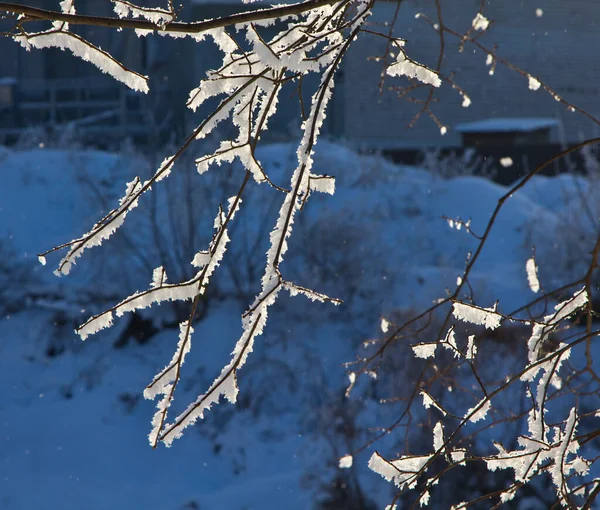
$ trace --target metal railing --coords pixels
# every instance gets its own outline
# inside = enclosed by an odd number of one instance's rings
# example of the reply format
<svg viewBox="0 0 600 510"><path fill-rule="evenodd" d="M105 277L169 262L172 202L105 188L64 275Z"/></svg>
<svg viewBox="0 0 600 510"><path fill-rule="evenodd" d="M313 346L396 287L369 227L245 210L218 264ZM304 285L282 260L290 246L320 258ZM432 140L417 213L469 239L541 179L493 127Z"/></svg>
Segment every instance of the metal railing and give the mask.
<svg viewBox="0 0 600 510"><path fill-rule="evenodd" d="M13 83L13 103L11 108L4 107L0 115L0 135L18 136L23 132L34 127L54 130L70 124L82 130L84 134L101 134L116 136L141 134L146 131L142 106L138 97L122 86L109 79L71 78L28 80Z"/></svg>

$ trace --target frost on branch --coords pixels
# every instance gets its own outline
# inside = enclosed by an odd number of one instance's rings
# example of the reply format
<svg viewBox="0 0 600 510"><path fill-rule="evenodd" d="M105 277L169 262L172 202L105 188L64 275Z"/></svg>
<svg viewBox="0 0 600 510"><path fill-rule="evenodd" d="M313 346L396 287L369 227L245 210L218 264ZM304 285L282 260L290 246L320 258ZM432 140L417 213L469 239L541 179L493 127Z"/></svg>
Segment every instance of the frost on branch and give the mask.
<svg viewBox="0 0 600 510"><path fill-rule="evenodd" d="M482 325L491 330L495 329L499 327L502 316L496 312L497 306L496 304L493 308L483 308L459 302L455 302L453 306L453 313L454 317L461 321L477 325Z"/></svg>
<svg viewBox="0 0 600 510"><path fill-rule="evenodd" d="M491 402L488 397L484 397L475 407L469 409L465 415L465 419L467 419L473 423L475 423L485 418L489 411L491 406Z"/></svg>
<svg viewBox="0 0 600 510"><path fill-rule="evenodd" d="M156 268L153 272L152 281L150 285L154 288L161 287L167 281L167 277L165 269L161 266Z"/></svg>
<svg viewBox="0 0 600 510"><path fill-rule="evenodd" d="M423 377L419 393L422 399L413 399L422 404L433 427L433 448L423 455L402 455L396 460L386 459L376 451L369 462L370 468L398 487L397 499L410 489L417 491L413 506L428 504L433 488L447 470L464 466L474 460L484 461L488 471L509 470L515 477L479 499L490 499L502 503L513 500L520 489L544 473L548 474L554 490L548 497L566 507L580 507L585 496L590 502L596 496L592 486L582 477L591 473L596 454L594 449L583 452L582 447L598 431L585 432L579 431L581 408L589 417L591 408L575 402L571 393L581 358L573 355L574 349L587 335L579 336L572 332L585 329L567 319L588 305L589 296L585 287L576 291L567 299L556 304L552 313L539 317L530 312L526 319L519 315L505 316L497 313L497 305L487 308L455 301L445 317L447 321L453 318L494 331L504 322L506 328L514 327L519 334L514 338L516 355L498 359L496 337L485 331L477 343L474 335L468 335L463 346L453 324L442 339L436 342L423 342L410 346L417 357L434 358L438 345L453 352L456 371L455 387L464 387L476 399L467 406L462 398L444 398L453 385L427 383L427 378ZM448 381L452 376L447 356L443 365L430 359L422 364L430 367L431 379L436 383L441 373ZM532 290L539 290L536 265L533 257L527 262L525 275ZM494 444L496 453L478 457L474 447L485 447ZM521 435L515 437L509 433L515 428L504 425L521 419L525 422L518 429ZM520 336L520 330L531 326L530 338ZM590 382L585 376L582 395L587 396ZM518 368L514 374L508 366L513 361ZM465 509L472 501L452 507ZM589 335L594 340L598 334L597 330ZM482 370L482 363L487 363L486 371ZM414 414L415 408L407 407ZM497 370L500 363L506 365Z"/></svg>
<svg viewBox="0 0 600 510"><path fill-rule="evenodd" d="M425 343L419 344L412 346L413 352L415 357L419 358L426 359L434 357L436 349L438 344L435 342L431 343Z"/></svg>
<svg viewBox="0 0 600 510"><path fill-rule="evenodd" d="M160 395L149 438L152 447L162 441L167 446L222 398L232 403L236 401L238 391L237 376L267 322L269 308L282 290L314 300L338 304L338 300L284 279L281 269L296 216L313 192L333 194L336 188L333 177L312 173L313 154L333 88L333 79L342 59L370 12L371 3L361 0L347 0L306 8L297 17L283 16L279 18L276 32L267 39L261 29L276 22L269 9L264 10L264 19L236 24L234 28L213 28L200 32L174 32L166 29L175 16L171 4L168 9L144 8L124 0L116 0L113 7L119 17L142 18L153 23L160 34L175 37L189 36L199 43L209 36L224 54L220 68L208 71L206 78L190 93L187 105L195 111L208 100L216 97L221 101L195 128L183 146L172 156L163 161L152 178L144 182L137 178L127 185L126 193L116 207L83 236L60 247L69 249L58 268L59 274L68 274L76 260L88 248L99 245L119 228L144 195L173 172L176 159L196 140L206 138L221 123L230 121L232 136L223 140L214 152L197 156L196 167L200 175L238 159L244 170L238 194L228 199L226 207L219 209L214 221L214 233L210 245L197 253L190 262L197 270L193 278L180 282L169 281L162 266L154 269L148 289L133 294L81 325L78 332L82 339L112 325L115 317L167 301L190 301L189 319L181 323L179 341L172 360L154 379L144 392L145 398L155 398ZM192 323L199 298L205 291L211 276L222 260L229 242L229 225L238 211L248 179L273 187L283 197L277 218L271 231L260 291L242 317L242 332L233 349L230 360L206 391L169 423L168 412L180 378L182 365L191 345ZM256 155L258 141L277 109L278 99L283 83L300 79L314 73L320 80L314 92L297 152L297 162L287 189L283 189L270 179ZM67 23L56 23L50 31L20 36L20 42L28 47L56 46L70 49L136 90L147 90L146 78L126 69L109 55L69 32ZM150 35L155 29L140 29L137 35ZM63 10L72 12L72 2L65 0Z"/></svg>
<svg viewBox="0 0 600 510"><path fill-rule="evenodd" d="M451 327L446 334L444 338L439 341L433 342L425 342L418 344L412 346L413 354L418 358L426 359L434 357L438 345L440 345L446 349L451 351L454 357L460 357L462 354L457 344L454 327ZM476 348L474 344L474 338L472 335L468 340L466 358L470 359L474 358L476 352Z"/></svg>
<svg viewBox="0 0 600 510"><path fill-rule="evenodd" d="M535 91L539 89L541 85L540 81L538 80L534 77L530 75L528 77L528 83L529 89Z"/></svg>
<svg viewBox="0 0 600 510"><path fill-rule="evenodd" d="M174 21L175 16L173 12L163 9L155 7L151 8L137 6L125 0L113 0L114 5L113 6L114 11L119 17L124 18L130 17L135 18L143 18L159 26L163 25L167 22Z"/></svg>
<svg viewBox="0 0 600 510"><path fill-rule="evenodd" d="M184 362L185 358L191 347L191 336L193 329L187 320L180 324L180 333L177 348L171 361L154 379L144 392L145 399L153 399L162 393L163 397L157 405L157 410L152 421L153 428L149 436L149 440L152 445L156 444L157 438L163 423L167 408L170 404L175 386L174 386L179 377L179 371Z"/></svg>
<svg viewBox="0 0 600 510"><path fill-rule="evenodd" d="M226 217L220 209L214 223L216 231L210 244L209 250L198 253L191 263L200 269L192 279L183 282L166 284L166 274L161 266L153 271L153 280L148 290L135 293L108 310L89 319L78 329L78 333L83 340L98 331L112 325L113 312L119 317L126 313L146 308L167 301L181 301L192 300L197 296L204 293L212 274L224 256L229 238L227 227L234 216L241 200L237 197L233 197Z"/></svg>
<svg viewBox="0 0 600 510"><path fill-rule="evenodd" d="M387 69L387 74L391 76L405 76L409 78L415 79L423 83L439 87L441 84L441 79L436 73L424 65L414 61L406 56L403 50L399 52L396 62Z"/></svg>
<svg viewBox="0 0 600 510"><path fill-rule="evenodd" d="M52 28L44 32L26 33L13 37L27 50L34 48L41 49L54 47L63 50L69 50L77 57L94 65L104 73L108 74L114 79L123 83L133 90L148 93L148 77L135 72L126 67L107 52L95 46L80 36L69 31L69 27L67 23L54 21ZM72 1L66 0L60 3L63 12L71 14L76 13Z"/></svg>
<svg viewBox="0 0 600 510"><path fill-rule="evenodd" d="M483 31L484 31L489 27L490 21L484 16L480 13L478 13L475 17L472 22L472 26L474 30Z"/></svg>
<svg viewBox="0 0 600 510"><path fill-rule="evenodd" d="M570 299L560 303L555 306L555 312L544 317L543 321L534 324L531 335L527 343L528 353L528 358L530 365L521 378L525 380L533 380L542 366L541 364L534 364L540 356L542 347L546 344L549 336L563 320L567 318L587 304L588 300L588 294L584 288L574 294Z"/></svg>
<svg viewBox="0 0 600 510"><path fill-rule="evenodd" d="M342 469L347 469L353 466L353 457L350 455L346 455L339 459L339 467Z"/></svg>
<svg viewBox="0 0 600 510"><path fill-rule="evenodd" d="M335 179L330 176L326 176L316 175L310 174L310 190L328 194L333 195L335 192Z"/></svg>
<svg viewBox="0 0 600 510"><path fill-rule="evenodd" d="M431 463L435 456L444 452L446 448L444 437L444 428L441 422L437 422L433 429L433 445L434 453L427 455L406 455L391 461L384 458L378 452L374 452L369 460L368 467L388 481L392 482L397 486L399 490L414 488L426 471L429 464ZM436 483L434 479L430 479L425 482L428 487ZM420 506L427 504L429 498L428 494Z"/></svg>
<svg viewBox="0 0 600 510"><path fill-rule="evenodd" d="M339 44L336 37L336 43L328 56L329 65L325 66L319 86L313 97L310 114L304 125L304 133L297 152L298 165L293 173L289 187L290 191L286 193L275 226L270 235L270 247L267 252L266 266L262 281L262 289L242 318L243 333L237 342L228 365L224 367L207 392L202 395L170 424L166 426L159 439L169 446L175 438L180 436L185 428L204 416L205 412L223 396L231 403L236 401L238 391L237 382L237 372L244 365L248 355L253 349L255 338L262 334L267 318L269 308L275 301L280 291L285 288L293 294L300 292L314 299L329 300L326 296L290 284L283 280L279 267L287 250L287 239L291 233L295 215L299 211L310 191L310 172L312 165L312 152L324 118L326 106L330 98L333 85L333 76L347 43Z"/></svg>
<svg viewBox="0 0 600 510"><path fill-rule="evenodd" d="M532 292L536 293L540 290L540 285L538 277L538 273L537 266L533 257L529 258L526 263L526 268L528 283L530 288Z"/></svg>
<svg viewBox="0 0 600 510"><path fill-rule="evenodd" d="M422 391L420 393L423 399L423 405L425 409L430 409L428 408L432 407L440 411L443 415L447 414L445 410L424 390L420 390Z"/></svg>
<svg viewBox="0 0 600 510"><path fill-rule="evenodd" d="M442 422L437 422L434 427L433 434L433 449L436 451L442 451L444 447L443 427Z"/></svg>
<svg viewBox="0 0 600 510"><path fill-rule="evenodd" d="M389 328L389 323L385 318L381 318L380 326L381 330L384 334L388 332Z"/></svg>
<svg viewBox="0 0 600 510"><path fill-rule="evenodd" d="M415 456L405 456L393 461L389 461L383 458L379 453L375 452L371 457L368 464L369 468L381 476L388 481L393 482L399 489L403 489L404 487L411 488L415 486L424 467L431 459L433 455Z"/></svg>
<svg viewBox="0 0 600 510"><path fill-rule="evenodd" d="M486 458L487 467L492 471L500 469L510 469L514 471L515 482L527 483L542 470L549 471L561 503L571 506L571 491L569 487L569 481L573 474L584 475L589 471L589 461L578 456L579 444L575 438L577 418L575 407L570 412L563 430L557 429L554 440L549 441L536 431L530 431L532 436L521 436L518 441L520 449L512 451L506 451L499 443L495 444L498 454Z"/></svg>
<svg viewBox="0 0 600 510"><path fill-rule="evenodd" d="M56 276L67 275L70 271L77 258L81 256L86 249L92 247L101 245L103 241L109 238L124 222L125 218L130 211L137 207L138 203L138 198L143 188L138 177L127 184L125 194L121 199L118 207L114 209L97 223L94 226L90 231L83 236L66 244L71 247L68 253L62 260L55 272Z"/></svg>

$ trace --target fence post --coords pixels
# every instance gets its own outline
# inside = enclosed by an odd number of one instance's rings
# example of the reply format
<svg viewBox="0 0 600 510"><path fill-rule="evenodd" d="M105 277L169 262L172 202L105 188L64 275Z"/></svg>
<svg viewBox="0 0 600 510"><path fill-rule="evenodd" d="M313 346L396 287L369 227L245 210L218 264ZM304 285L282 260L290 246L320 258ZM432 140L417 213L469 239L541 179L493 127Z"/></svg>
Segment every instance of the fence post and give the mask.
<svg viewBox="0 0 600 510"><path fill-rule="evenodd" d="M119 116L121 133L124 137L126 130L125 132L126 120L127 122L126 115L127 104L126 101L126 91L124 86L119 86L119 99L120 101Z"/></svg>
<svg viewBox="0 0 600 510"><path fill-rule="evenodd" d="M57 122L57 116L56 89L54 80L49 80L48 84L49 88L50 118L50 124L53 128Z"/></svg>
<svg viewBox="0 0 600 510"><path fill-rule="evenodd" d="M82 106L83 100L83 96L82 92L86 86L79 80L75 83L75 100L77 103L76 118L83 118L83 110Z"/></svg>

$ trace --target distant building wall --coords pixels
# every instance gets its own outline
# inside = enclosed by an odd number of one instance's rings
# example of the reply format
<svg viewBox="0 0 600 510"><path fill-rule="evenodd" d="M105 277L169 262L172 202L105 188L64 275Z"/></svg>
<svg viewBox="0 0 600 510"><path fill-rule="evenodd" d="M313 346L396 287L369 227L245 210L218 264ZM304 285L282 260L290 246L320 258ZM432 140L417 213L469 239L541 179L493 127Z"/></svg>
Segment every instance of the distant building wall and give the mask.
<svg viewBox="0 0 600 510"><path fill-rule="evenodd" d="M581 115L570 112L542 90L529 91L527 79L499 64L493 76L488 75L489 67L485 66L486 55L467 43L463 53L458 53L459 40L450 35L445 36L446 53L442 70L445 75L457 70L455 79L471 98L470 108L462 108L460 95L446 84L436 91L437 102L431 108L442 123L448 127L448 134L441 136L439 128L425 114L412 129L405 129L419 110L419 106L397 98L394 92L386 90L380 96L378 86L382 67L380 62L367 61L368 57L382 56L386 44L384 39L362 34L350 51L344 64L345 108L344 133L350 140L390 146L430 145L439 146L460 145L460 135L451 129L455 124L492 117L550 117L559 119L563 127L560 134L570 143L594 135L598 127ZM546 0L542 2L486 2L484 14L495 23L479 41L490 48L498 44L497 54L545 81L568 100L595 115L600 115L599 79L594 52L589 50L600 46L600 20L597 0ZM414 19L417 12L424 12L435 18L434 0L402 0L394 35L406 39L406 51L411 58L430 66L435 66L439 48L439 38L423 19ZM441 1L444 23L458 31L466 31L480 6L480 0ZM397 3L378 1L370 21L372 30L386 31L380 23L391 22ZM406 80L388 78L384 86L407 84ZM538 17L535 10L543 7L543 15Z"/></svg>
<svg viewBox="0 0 600 510"><path fill-rule="evenodd" d="M581 115L569 112L542 90L530 91L526 78L498 64L493 76L489 76L484 54L467 44L463 53L458 52L459 41L448 34L445 39L446 49L442 71L447 75L456 70L455 80L468 94L473 104L463 109L461 96L446 83L436 91L432 110L449 131L442 137L439 128L426 114L410 129L406 129L421 106L398 98L389 86L407 84L407 80L387 78L381 95L378 87L383 64L368 59L383 55L386 41L362 33L343 62L326 119L324 132L359 144L385 147L420 146L454 146L462 144L460 134L451 128L456 124L492 117L548 117L558 119L562 126L555 138L571 143L596 134L597 127ZM568 100L595 115L600 115L599 80L592 50L600 46L600 31L597 0L544 0L542 17L536 15L537 2L491 2L485 9L486 16L494 22L489 33L479 39L488 47L499 46L497 54L545 81ZM73 27L76 31L107 50L130 67L151 77L151 95L139 99L159 122L170 116L179 137L202 116L186 111L185 102L189 90L196 86L208 70L220 65L220 51L209 41L198 45L193 40L154 36L139 39L132 30L117 31L96 27ZM9 38L0 38L0 78L12 76L20 80L79 77L102 77L101 72L90 64L57 49L26 51ZM418 11L435 15L434 0L402 0L394 35L406 39L406 51L413 59L435 67L440 39L424 20L414 18ZM289 83L281 93L279 113L272 121L268 136L285 136L298 127L300 108L296 95L297 83ZM185 0L182 16L185 21L212 18L243 10L261 8L261 4L246 5L236 2ZM441 1L444 23L458 31L466 31L480 5L480 0ZM391 22L397 3L377 1L370 21L369 29L385 31L384 22ZM113 15L110 3L82 2L77 12ZM310 104L311 87L317 82L306 79L303 96L305 107ZM57 10L58 0L31 0L32 4ZM424 87L414 95L423 98L429 87Z"/></svg>

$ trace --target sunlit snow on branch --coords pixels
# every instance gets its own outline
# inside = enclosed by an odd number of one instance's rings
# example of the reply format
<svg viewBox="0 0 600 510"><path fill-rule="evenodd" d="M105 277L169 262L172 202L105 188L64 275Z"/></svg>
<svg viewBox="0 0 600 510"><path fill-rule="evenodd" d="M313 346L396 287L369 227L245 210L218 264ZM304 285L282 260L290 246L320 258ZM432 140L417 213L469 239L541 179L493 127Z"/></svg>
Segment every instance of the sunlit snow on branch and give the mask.
<svg viewBox="0 0 600 510"><path fill-rule="evenodd" d="M527 260L526 265L527 278L529 286L532 292L536 293L540 290L540 285L538 277L538 273L537 266L533 257Z"/></svg>
<svg viewBox="0 0 600 510"><path fill-rule="evenodd" d="M482 31L486 30L489 26L490 23L488 19L480 13L477 13L475 17L472 22L472 26L474 30Z"/></svg>
<svg viewBox="0 0 600 510"><path fill-rule="evenodd" d="M528 77L528 85L529 89L535 91L539 89L541 85L540 81L538 80L534 77L530 75Z"/></svg>
<svg viewBox="0 0 600 510"><path fill-rule="evenodd" d="M426 66L412 60L407 57L402 50L397 57L396 62L387 68L387 74L391 76L405 76L409 78L415 79L423 83L439 87L441 84L441 79L437 74Z"/></svg>
<svg viewBox="0 0 600 510"><path fill-rule="evenodd" d="M496 312L497 306L490 308L483 308L473 305L457 302L453 304L453 314L455 318L464 322L478 325L482 325L491 330L499 328L502 316Z"/></svg>
<svg viewBox="0 0 600 510"><path fill-rule="evenodd" d="M18 36L14 38L27 50L34 48L40 49L47 48L57 48L70 51L76 56L95 65L100 70L134 90L146 93L149 89L147 77L130 70L105 51L96 47L79 36L72 33L54 29L47 32Z"/></svg>

